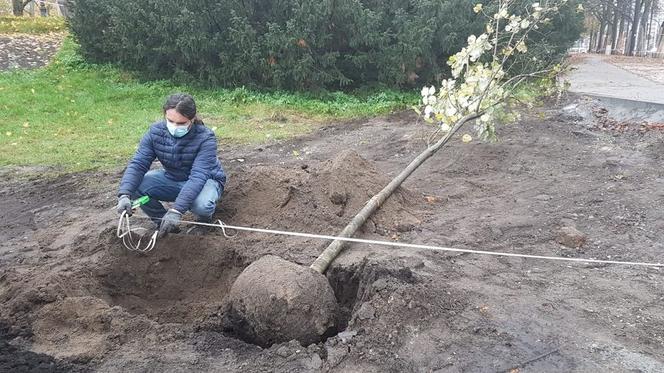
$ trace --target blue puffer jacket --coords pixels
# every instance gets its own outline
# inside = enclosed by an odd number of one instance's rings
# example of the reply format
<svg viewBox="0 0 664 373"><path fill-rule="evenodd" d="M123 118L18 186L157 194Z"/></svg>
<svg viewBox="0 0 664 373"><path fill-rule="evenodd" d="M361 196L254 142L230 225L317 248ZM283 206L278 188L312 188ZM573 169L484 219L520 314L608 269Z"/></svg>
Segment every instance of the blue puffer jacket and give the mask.
<svg viewBox="0 0 664 373"><path fill-rule="evenodd" d="M133 158L128 165L120 184L119 195L131 195L139 186L155 158L160 161L165 171L165 176L175 181L187 181L178 196L173 207L183 213L188 211L195 199L201 191L208 179L213 179L219 182L223 190L226 180L226 176L217 155L217 142L214 132L200 124L193 125L188 133L180 138L176 138L169 133L165 121L161 121L151 125L148 131L141 140L137 151Z"/></svg>

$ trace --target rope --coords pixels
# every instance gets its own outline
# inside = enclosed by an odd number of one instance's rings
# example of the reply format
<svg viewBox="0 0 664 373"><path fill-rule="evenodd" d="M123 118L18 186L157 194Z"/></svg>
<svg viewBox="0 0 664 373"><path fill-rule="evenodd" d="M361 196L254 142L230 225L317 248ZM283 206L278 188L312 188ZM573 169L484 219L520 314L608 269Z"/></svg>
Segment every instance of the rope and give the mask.
<svg viewBox="0 0 664 373"><path fill-rule="evenodd" d="M129 216L126 211L123 211L120 216L116 233L117 237L122 239L122 243L128 250L137 252L146 253L150 251L155 247L158 231L155 231L145 247L141 247L141 242L145 237L145 233L149 230L141 227L131 228L129 221ZM132 232L138 236L138 240L135 240Z"/></svg>
<svg viewBox="0 0 664 373"><path fill-rule="evenodd" d="M226 231L227 229L252 232L299 237L327 240L334 240L357 243L371 244L384 246L408 248L429 250L434 251L452 252L509 257L514 257L535 259L552 260L574 262L604 264L612 264L636 266L657 267L664 267L663 263L638 262L577 258L571 258L537 255L523 254L500 252L455 248L405 243L363 239L359 238L343 237L277 230L246 227L229 225L224 223L220 220L216 223L206 223L182 220L181 223L186 224L196 225L220 228L225 237L232 238L237 234L229 235ZM143 219L151 219L147 217L136 216L136 218ZM153 239L156 241L156 231Z"/></svg>

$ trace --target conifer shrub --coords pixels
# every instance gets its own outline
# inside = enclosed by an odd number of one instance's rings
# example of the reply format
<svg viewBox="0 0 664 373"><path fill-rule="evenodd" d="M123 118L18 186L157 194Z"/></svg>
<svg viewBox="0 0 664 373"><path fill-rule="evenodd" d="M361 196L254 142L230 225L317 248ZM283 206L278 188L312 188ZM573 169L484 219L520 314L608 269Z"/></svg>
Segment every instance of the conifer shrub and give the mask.
<svg viewBox="0 0 664 373"><path fill-rule="evenodd" d="M99 63L110 62L141 73L150 79L170 79L227 87L246 86L298 90L353 88L362 86L413 87L439 80L448 73L447 59L465 45L467 35L482 32L483 22L472 10L469 0L140 0L77 0L72 3L73 14L70 20L70 27L86 59ZM544 32L541 45L552 45L559 55L579 36L581 19L572 12L568 18L552 21L551 29L577 23L573 31L549 40ZM543 58L555 58L555 53L543 53Z"/></svg>

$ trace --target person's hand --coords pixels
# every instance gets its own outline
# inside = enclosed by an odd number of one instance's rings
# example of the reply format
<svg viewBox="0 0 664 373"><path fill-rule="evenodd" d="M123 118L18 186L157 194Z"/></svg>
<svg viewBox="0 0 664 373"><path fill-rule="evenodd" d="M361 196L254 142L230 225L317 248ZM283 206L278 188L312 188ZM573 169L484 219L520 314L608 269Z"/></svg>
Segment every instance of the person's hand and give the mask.
<svg viewBox="0 0 664 373"><path fill-rule="evenodd" d="M158 237L160 238L165 236L169 233L175 231L177 227L180 222L182 214L178 211L174 209L169 209L167 213L163 217L159 229Z"/></svg>
<svg viewBox="0 0 664 373"><path fill-rule="evenodd" d="M120 215L123 211L126 211L127 216L131 216L132 214L132 203L128 195L121 195L118 200L117 211Z"/></svg>

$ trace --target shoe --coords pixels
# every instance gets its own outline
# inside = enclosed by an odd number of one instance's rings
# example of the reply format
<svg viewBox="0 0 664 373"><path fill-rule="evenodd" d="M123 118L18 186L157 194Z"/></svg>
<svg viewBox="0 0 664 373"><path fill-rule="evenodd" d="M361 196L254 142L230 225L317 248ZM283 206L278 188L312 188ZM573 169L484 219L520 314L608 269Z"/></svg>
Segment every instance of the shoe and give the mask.
<svg viewBox="0 0 664 373"><path fill-rule="evenodd" d="M189 235L200 236L208 234L210 231L210 227L205 226L193 225L193 226L188 229L187 228L186 234Z"/></svg>
<svg viewBox="0 0 664 373"><path fill-rule="evenodd" d="M202 225L192 225L191 227L186 230L186 234L199 236L209 234L213 228L213 227L206 226ZM205 223L209 224L213 222L211 218L203 219L200 218L195 221L198 223Z"/></svg>

